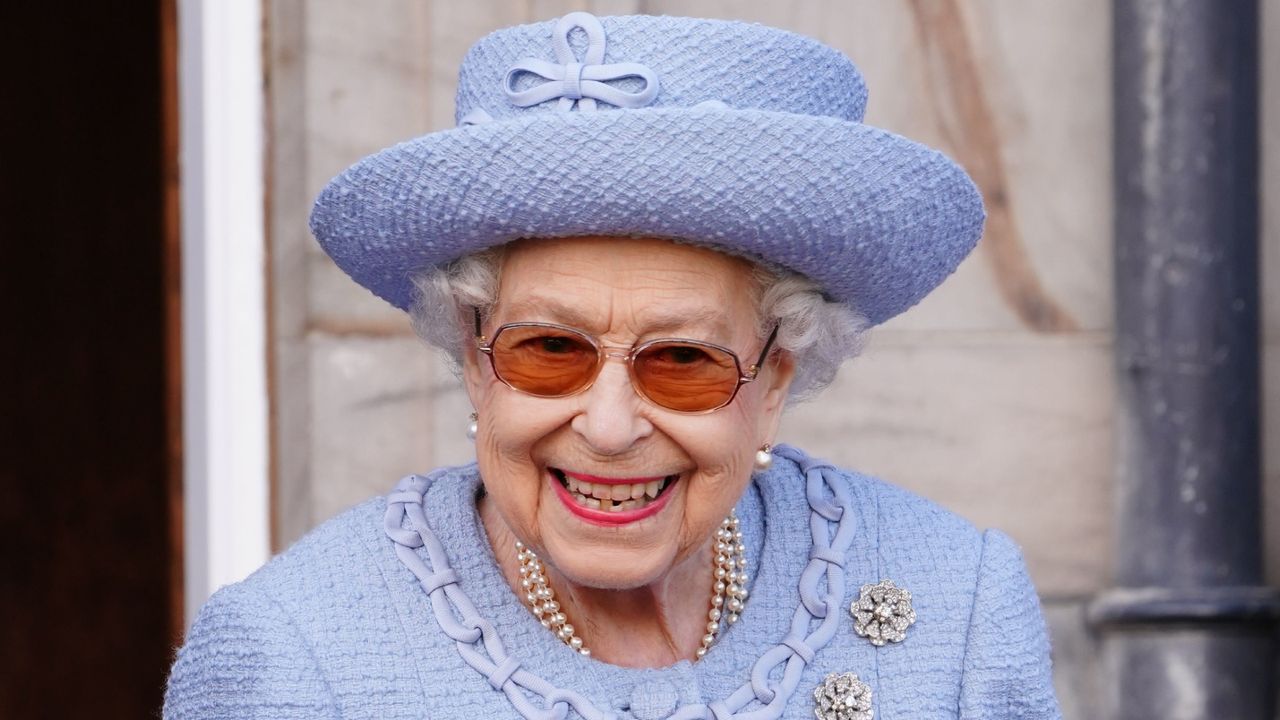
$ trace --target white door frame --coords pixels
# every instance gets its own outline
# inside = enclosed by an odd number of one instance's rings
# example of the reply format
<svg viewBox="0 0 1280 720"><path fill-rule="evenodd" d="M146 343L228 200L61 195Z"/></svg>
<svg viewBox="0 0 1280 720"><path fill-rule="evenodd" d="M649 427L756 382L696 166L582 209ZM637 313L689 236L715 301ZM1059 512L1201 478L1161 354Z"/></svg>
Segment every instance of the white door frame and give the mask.
<svg viewBox="0 0 1280 720"><path fill-rule="evenodd" d="M269 558L270 548L264 184L264 76L262 66L262 8L260 0L178 0L182 300L184 519L184 599L187 625L210 594L223 585L243 578Z"/></svg>

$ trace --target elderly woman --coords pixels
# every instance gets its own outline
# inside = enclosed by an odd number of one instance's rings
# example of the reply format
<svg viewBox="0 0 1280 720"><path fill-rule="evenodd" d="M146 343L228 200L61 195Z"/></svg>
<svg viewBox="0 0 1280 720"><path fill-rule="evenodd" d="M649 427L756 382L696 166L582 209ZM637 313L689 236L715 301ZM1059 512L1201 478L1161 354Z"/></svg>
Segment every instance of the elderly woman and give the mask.
<svg viewBox="0 0 1280 720"><path fill-rule="evenodd" d="M368 157L331 182L316 202L312 229L333 259L361 285L411 313L418 332L455 359L471 401L476 463L405 478L392 492L329 521L244 582L216 593L198 617L170 679L165 712L169 718L821 718L1056 718L1044 622L1016 546L1000 532L981 532L924 499L773 443L787 402L817 392L858 348L864 330L909 308L953 270L982 232L982 203L966 174L941 154L861 123L866 97L861 77L846 57L812 40L759 25L662 17L597 18L577 12L560 20L499 31L478 42L462 64L457 128L419 138Z"/></svg>

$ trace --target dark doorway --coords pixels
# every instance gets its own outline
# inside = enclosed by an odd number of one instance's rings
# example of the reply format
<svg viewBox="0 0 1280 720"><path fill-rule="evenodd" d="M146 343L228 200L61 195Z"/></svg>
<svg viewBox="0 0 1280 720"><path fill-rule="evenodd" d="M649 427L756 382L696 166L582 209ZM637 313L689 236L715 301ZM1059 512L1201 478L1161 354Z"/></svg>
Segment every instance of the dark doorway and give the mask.
<svg viewBox="0 0 1280 720"><path fill-rule="evenodd" d="M176 246L173 3L172 2L5 3L0 20L10 39L4 47L4 140L0 227L0 284L5 318L0 359L0 619L0 718L141 718L158 716L165 677L180 624L180 557L176 515L177 420L176 309Z"/></svg>

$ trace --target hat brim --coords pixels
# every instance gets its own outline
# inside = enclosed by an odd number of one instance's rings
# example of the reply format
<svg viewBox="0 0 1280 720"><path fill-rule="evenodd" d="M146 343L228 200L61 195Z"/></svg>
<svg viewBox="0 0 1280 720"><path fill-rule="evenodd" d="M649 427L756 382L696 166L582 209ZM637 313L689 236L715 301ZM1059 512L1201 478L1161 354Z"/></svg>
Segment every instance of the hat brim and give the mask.
<svg viewBox="0 0 1280 720"><path fill-rule="evenodd" d="M915 304L951 273L979 239L985 217L981 197L968 175L945 155L885 130L834 118L751 110L689 108L532 114L528 117L457 128L420 137L367 157L330 182L317 199L311 218L312 230L328 254L353 279L397 307L407 309L413 301L412 273L518 238L586 235L667 237L706 244L789 268L818 282L833 299L848 303L877 325Z"/></svg>

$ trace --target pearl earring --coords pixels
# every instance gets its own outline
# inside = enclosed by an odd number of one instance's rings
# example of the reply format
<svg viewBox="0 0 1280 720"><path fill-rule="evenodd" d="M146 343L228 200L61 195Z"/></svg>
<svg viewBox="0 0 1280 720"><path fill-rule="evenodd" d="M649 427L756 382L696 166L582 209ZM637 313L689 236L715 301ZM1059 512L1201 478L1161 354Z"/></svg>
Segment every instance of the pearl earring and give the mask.
<svg viewBox="0 0 1280 720"><path fill-rule="evenodd" d="M754 464L756 469L762 471L768 470L773 465L772 445L766 443L756 452Z"/></svg>
<svg viewBox="0 0 1280 720"><path fill-rule="evenodd" d="M469 423L466 428L466 434L467 438L474 441L478 433L478 414L474 412L469 415Z"/></svg>

